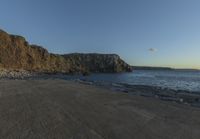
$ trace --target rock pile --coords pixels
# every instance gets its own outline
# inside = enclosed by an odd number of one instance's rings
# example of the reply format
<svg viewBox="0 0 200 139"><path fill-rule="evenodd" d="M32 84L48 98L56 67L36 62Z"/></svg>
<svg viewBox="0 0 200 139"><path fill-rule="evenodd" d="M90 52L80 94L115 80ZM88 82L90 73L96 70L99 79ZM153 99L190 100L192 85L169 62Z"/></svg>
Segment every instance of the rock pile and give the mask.
<svg viewBox="0 0 200 139"><path fill-rule="evenodd" d="M3 79L1 78L16 79L21 79L34 76L35 74L36 76L36 73L28 72L30 71L20 70L14 70L0 69L0 78Z"/></svg>

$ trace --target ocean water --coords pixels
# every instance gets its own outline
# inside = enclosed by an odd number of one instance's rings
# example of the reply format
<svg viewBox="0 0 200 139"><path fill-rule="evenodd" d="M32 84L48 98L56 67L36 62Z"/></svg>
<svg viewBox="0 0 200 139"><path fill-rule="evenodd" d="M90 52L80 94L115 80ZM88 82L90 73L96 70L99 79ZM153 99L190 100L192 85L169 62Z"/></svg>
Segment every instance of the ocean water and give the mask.
<svg viewBox="0 0 200 139"><path fill-rule="evenodd" d="M72 79L79 79L87 81L97 82L104 83L123 83L131 85L144 85L157 86L165 88L169 88L177 90L182 90L195 91L200 92L200 71L192 71L174 70L134 70L133 72L127 73L106 74L92 74L89 76L62 76L63 79L71 80Z"/></svg>

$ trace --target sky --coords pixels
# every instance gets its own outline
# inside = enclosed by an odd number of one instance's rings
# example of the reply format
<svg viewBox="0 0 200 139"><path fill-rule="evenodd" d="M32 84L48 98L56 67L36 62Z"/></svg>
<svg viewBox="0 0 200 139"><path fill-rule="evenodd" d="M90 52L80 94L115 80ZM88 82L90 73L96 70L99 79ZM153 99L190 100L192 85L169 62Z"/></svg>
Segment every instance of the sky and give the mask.
<svg viewBox="0 0 200 139"><path fill-rule="evenodd" d="M0 28L11 34L16 34L24 36L31 44L38 44L49 50L49 52L61 54L77 52L84 53L116 53L128 63L132 65L147 66L158 66L180 68L200 68L200 0L0 0Z"/></svg>

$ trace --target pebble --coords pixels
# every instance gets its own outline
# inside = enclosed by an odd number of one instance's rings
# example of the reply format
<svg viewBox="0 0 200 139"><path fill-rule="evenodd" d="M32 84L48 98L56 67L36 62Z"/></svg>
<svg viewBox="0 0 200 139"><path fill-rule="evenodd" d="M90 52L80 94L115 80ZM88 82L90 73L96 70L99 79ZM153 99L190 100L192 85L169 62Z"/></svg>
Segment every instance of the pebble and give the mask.
<svg viewBox="0 0 200 139"><path fill-rule="evenodd" d="M36 74L34 73L29 71L23 70L14 70L0 69L0 78L16 79L21 79L34 76Z"/></svg>

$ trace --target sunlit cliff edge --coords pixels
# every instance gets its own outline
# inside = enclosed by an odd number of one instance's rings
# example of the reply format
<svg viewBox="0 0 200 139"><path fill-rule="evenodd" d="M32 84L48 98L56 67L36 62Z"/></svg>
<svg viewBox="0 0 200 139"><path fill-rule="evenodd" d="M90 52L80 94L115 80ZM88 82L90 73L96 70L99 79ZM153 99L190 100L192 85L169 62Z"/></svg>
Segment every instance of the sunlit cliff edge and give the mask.
<svg viewBox="0 0 200 139"><path fill-rule="evenodd" d="M12 35L0 29L0 68L10 70L23 70L36 72L57 73L66 73L66 74L70 73L99 72L126 72L131 71L131 67L125 62L116 54L98 54L94 53L88 54L75 53L62 55L50 53L44 48L40 46L34 45L29 44L24 37L16 35Z"/></svg>

